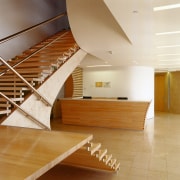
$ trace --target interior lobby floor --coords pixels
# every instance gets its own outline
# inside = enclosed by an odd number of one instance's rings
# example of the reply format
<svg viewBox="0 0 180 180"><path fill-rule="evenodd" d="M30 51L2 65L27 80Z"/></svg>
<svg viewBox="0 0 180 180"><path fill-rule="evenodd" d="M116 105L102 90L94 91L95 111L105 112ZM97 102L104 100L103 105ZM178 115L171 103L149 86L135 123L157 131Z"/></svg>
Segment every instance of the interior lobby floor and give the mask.
<svg viewBox="0 0 180 180"><path fill-rule="evenodd" d="M180 114L156 113L154 119L148 119L145 127L144 131L139 131L116 129L89 127L78 126L62 125L61 120L59 119L54 119L51 121L52 125L52 130L63 131L78 132L85 133L89 133L93 134L93 141L102 143L102 147L107 148L109 153L109 154L113 154L113 157L117 158L121 164L119 173L112 173L79 168L62 165L58 165L53 168L41 177L38 179L45 180L88 180L156 180L180 180Z"/></svg>

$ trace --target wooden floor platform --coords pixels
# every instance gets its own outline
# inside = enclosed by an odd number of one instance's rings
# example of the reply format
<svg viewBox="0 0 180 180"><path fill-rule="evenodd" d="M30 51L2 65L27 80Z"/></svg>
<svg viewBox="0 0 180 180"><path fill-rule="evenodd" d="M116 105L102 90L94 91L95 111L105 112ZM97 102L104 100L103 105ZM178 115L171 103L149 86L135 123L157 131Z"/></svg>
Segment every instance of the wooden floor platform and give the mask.
<svg viewBox="0 0 180 180"><path fill-rule="evenodd" d="M72 133L68 132L50 131L23 128L4 126L0 126L0 179L11 179L15 180L26 179L35 179L39 177L53 167L83 146L92 139L92 135L88 134Z"/></svg>

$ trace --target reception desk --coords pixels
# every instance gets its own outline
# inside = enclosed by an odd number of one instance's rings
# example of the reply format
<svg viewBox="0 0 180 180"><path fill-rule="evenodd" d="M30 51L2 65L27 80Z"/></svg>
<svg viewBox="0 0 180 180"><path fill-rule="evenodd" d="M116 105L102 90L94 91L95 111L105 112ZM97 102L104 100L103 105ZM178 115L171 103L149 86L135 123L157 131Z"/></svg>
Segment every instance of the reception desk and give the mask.
<svg viewBox="0 0 180 180"><path fill-rule="evenodd" d="M107 99L94 98L90 99L76 99L64 98L66 99L61 99L61 106L62 120L63 124L79 125L88 126L104 127L111 128L131 129L134 130L143 130L144 128L145 121L146 117L146 115L150 102L146 101L131 101L127 100Z"/></svg>

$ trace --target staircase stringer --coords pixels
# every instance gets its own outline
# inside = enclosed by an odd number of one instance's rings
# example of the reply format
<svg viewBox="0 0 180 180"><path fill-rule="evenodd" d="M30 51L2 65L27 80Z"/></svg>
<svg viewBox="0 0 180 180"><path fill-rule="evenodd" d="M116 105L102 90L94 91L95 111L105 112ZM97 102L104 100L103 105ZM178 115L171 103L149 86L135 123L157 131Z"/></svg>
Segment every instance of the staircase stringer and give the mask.
<svg viewBox="0 0 180 180"><path fill-rule="evenodd" d="M80 63L86 55L87 53L80 49L66 62L56 71L36 90L40 93L52 104L53 104L56 99L57 96L64 83L68 77L73 71ZM50 118L52 107L45 104L37 98L35 94L33 94L20 105L20 107L35 118L41 123L50 128ZM2 125L5 125L23 127L41 129L41 127L36 124L29 119L28 117L23 114L17 109L9 115L3 122Z"/></svg>

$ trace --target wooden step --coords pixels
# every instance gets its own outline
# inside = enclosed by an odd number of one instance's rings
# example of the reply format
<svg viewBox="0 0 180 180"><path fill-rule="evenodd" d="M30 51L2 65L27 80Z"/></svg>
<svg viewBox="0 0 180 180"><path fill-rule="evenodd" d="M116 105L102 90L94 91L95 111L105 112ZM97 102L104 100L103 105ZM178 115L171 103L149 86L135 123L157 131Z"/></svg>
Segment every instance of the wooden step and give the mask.
<svg viewBox="0 0 180 180"><path fill-rule="evenodd" d="M117 163L113 166L113 168L115 171L119 171L120 169L120 163L121 162Z"/></svg>
<svg viewBox="0 0 180 180"><path fill-rule="evenodd" d="M41 66L41 68L48 67L52 64L49 62L33 62L35 63L29 62L25 62L21 64L16 67L17 69L18 67L18 69L22 67L25 68L31 68L32 66L32 68L36 67L40 68Z"/></svg>
<svg viewBox="0 0 180 180"><path fill-rule="evenodd" d="M55 58L49 55L45 56L39 55L37 54L28 59L29 64L31 61L31 63L36 62L44 62L55 63L57 58Z"/></svg>
<svg viewBox="0 0 180 180"><path fill-rule="evenodd" d="M96 156L99 160L102 160L107 153L107 149L101 150L101 149L97 151L96 152L95 154Z"/></svg>
<svg viewBox="0 0 180 180"><path fill-rule="evenodd" d="M68 157L66 159L62 161L62 164L66 164L67 165L84 167L89 168L94 168L96 169L110 171L115 172L119 170L120 168L120 163L118 163L116 159L112 159L112 155L106 155L107 151L108 150L102 150L98 149L100 148L99 144L101 143L90 143L92 144L87 144ZM88 149L91 147L96 147L95 150L93 149L94 152L92 154L92 151L88 151ZM99 153L99 156L96 155Z"/></svg>
<svg viewBox="0 0 180 180"><path fill-rule="evenodd" d="M15 80L19 80L20 78L13 73L11 72L9 72L7 73L2 76L0 76L0 79L5 79L3 78L8 79ZM25 78L26 78L29 77L27 78L33 77L31 78L35 77L39 77L40 76L40 72L39 74L35 73L31 73L33 74L27 74L21 75Z"/></svg>
<svg viewBox="0 0 180 180"><path fill-rule="evenodd" d="M24 93L20 92L14 92L10 91L12 92L5 92L7 91L3 92L3 94L9 96L14 96L12 97L16 96L20 97L24 96Z"/></svg>
<svg viewBox="0 0 180 180"><path fill-rule="evenodd" d="M97 151L98 151L101 146L101 143L90 143L88 147L87 148L87 152L88 150L91 154L92 155Z"/></svg>
<svg viewBox="0 0 180 180"><path fill-rule="evenodd" d="M22 75L23 76L25 74L31 74L29 73L37 74L41 73L43 69L48 69L46 70L50 69L46 67L47 68L30 68L32 69L25 68L27 69L23 68L16 68L16 71Z"/></svg>
<svg viewBox="0 0 180 180"><path fill-rule="evenodd" d="M6 102L8 101L4 98L0 97L0 102Z"/></svg>
<svg viewBox="0 0 180 180"><path fill-rule="evenodd" d="M9 98L13 101L16 102L20 102L24 100L24 98ZM4 98L0 98L0 102L4 103L5 102L9 102Z"/></svg>
<svg viewBox="0 0 180 180"><path fill-rule="evenodd" d="M107 165L108 163L111 159L112 158L112 154L108 155L107 154L103 157L102 161L103 159L103 163L104 161Z"/></svg>
<svg viewBox="0 0 180 180"><path fill-rule="evenodd" d="M117 160L115 159L111 159L108 164L109 164L109 165L112 169L115 164Z"/></svg>
<svg viewBox="0 0 180 180"><path fill-rule="evenodd" d="M11 106L11 104L7 103L4 104L0 103L0 108L10 108Z"/></svg>
<svg viewBox="0 0 180 180"><path fill-rule="evenodd" d="M0 110L0 113L1 115L6 114L7 115L11 113L11 110Z"/></svg>
<svg viewBox="0 0 180 180"><path fill-rule="evenodd" d="M21 82L23 81L19 78L13 79L9 78L5 78L1 79L0 77L0 86L2 81L3 83L8 82L13 82L11 83L17 82ZM33 78L29 77L31 78L26 78L25 76L26 81L30 82L33 81Z"/></svg>
<svg viewBox="0 0 180 180"><path fill-rule="evenodd" d="M20 87L24 86L22 87L27 86L26 84L22 82L23 83L19 82L15 82L17 81L13 82L0 82L0 86L22 86ZM30 85L34 86L36 84L34 83Z"/></svg>
<svg viewBox="0 0 180 180"><path fill-rule="evenodd" d="M7 87L3 86L5 87L0 87L0 91L2 92L7 91L14 91L12 92L17 91L24 91L31 90L29 88L25 87Z"/></svg>

